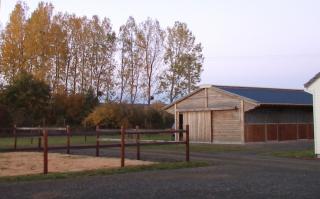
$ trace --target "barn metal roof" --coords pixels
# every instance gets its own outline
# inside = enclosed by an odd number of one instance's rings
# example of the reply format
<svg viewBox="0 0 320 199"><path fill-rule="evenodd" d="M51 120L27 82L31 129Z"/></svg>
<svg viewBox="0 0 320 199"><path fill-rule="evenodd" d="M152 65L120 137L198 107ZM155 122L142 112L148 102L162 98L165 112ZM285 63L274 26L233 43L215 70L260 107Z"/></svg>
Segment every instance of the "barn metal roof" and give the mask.
<svg viewBox="0 0 320 199"><path fill-rule="evenodd" d="M250 87L225 86L212 86L222 90L247 98L251 99L261 104L284 105L312 105L313 102L312 95L308 93L303 90L289 89L268 88Z"/></svg>

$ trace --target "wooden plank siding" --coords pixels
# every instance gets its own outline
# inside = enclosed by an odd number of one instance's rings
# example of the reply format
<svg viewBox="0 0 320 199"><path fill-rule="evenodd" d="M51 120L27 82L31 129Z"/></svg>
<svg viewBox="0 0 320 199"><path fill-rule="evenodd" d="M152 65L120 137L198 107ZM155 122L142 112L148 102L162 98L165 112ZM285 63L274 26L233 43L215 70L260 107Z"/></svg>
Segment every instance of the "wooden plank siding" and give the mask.
<svg viewBox="0 0 320 199"><path fill-rule="evenodd" d="M197 142L210 142L211 140L211 130L210 111L206 111L201 112L184 112L183 115L183 122L185 127L188 123L189 125L189 137L190 141Z"/></svg>
<svg viewBox="0 0 320 199"><path fill-rule="evenodd" d="M190 135L190 142L221 143L236 143L255 142L278 141L302 139L313 139L312 116L312 107L275 105L261 104L253 100L222 90L217 87L204 86L171 104L166 107L165 110L175 115L175 129L179 128L179 120L182 114L183 124L184 128L189 123ZM176 140L182 139L176 133Z"/></svg>
<svg viewBox="0 0 320 199"><path fill-rule="evenodd" d="M313 139L313 130L312 126L313 124L306 123L294 124L290 123L284 124L277 124L273 123L267 124L245 124L245 141L248 142L256 142L279 141L286 141L290 140L307 139Z"/></svg>
<svg viewBox="0 0 320 199"><path fill-rule="evenodd" d="M238 97L227 94L215 88L205 88L200 90L187 98L177 103L175 108L176 112L176 118L178 114L183 114L183 125L189 124L190 128L190 141L195 142L232 143L244 143L244 113L243 113L245 105L249 109L254 107L250 104L246 104L243 100ZM176 119L176 126L179 121Z"/></svg>
<svg viewBox="0 0 320 199"><path fill-rule="evenodd" d="M223 142L230 143L235 142L237 143L242 142L241 118L239 109L235 110L221 111L215 111L214 110L212 119L213 131L213 142L218 143Z"/></svg>

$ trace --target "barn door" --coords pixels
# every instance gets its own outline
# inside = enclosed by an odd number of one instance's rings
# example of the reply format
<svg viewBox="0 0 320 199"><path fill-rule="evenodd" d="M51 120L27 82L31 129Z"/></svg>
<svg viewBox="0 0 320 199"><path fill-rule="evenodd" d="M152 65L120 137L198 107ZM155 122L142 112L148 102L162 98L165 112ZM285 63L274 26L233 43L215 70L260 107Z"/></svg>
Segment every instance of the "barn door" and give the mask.
<svg viewBox="0 0 320 199"><path fill-rule="evenodd" d="M183 113L183 124L184 128L188 123L189 125L190 137L190 141L197 142L211 142L211 112L209 111L204 111L202 112L187 112Z"/></svg>

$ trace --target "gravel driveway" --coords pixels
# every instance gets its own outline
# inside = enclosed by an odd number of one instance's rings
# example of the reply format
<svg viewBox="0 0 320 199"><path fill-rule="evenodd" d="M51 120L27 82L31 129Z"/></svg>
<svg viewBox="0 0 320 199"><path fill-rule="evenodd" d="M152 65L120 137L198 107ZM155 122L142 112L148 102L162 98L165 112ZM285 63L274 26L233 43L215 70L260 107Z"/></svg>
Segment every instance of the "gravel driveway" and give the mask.
<svg viewBox="0 0 320 199"><path fill-rule="evenodd" d="M36 181L30 182L0 183L0 198L43 198L47 199L54 198L316 198L320 198L320 161L316 160L308 160L279 158L263 155L264 152L310 148L311 142L298 142L294 143L259 145L249 145L250 150L238 152L218 153L191 153L192 160L203 160L208 161L212 165L208 167L162 171L151 171L103 176L83 177L74 179L54 180ZM143 158L148 160L153 159L179 159L183 160L185 154L178 152L165 152L148 150L143 153ZM135 151L129 152L127 156L133 156ZM117 151L110 151L104 153L112 154ZM80 152L83 153L91 153L91 151Z"/></svg>

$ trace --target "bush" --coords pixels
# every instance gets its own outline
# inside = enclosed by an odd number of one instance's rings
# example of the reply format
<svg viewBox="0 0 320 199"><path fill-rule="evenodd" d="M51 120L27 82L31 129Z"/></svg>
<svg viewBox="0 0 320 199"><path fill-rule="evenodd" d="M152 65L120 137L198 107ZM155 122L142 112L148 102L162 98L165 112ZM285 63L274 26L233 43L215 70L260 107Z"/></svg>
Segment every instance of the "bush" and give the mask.
<svg viewBox="0 0 320 199"><path fill-rule="evenodd" d="M55 94L52 99L50 119L49 124L62 125L68 124L71 125L77 125L75 126L81 125L82 120L99 104L98 98L94 95L92 90L90 90L84 94L69 94L69 95L65 93Z"/></svg>
<svg viewBox="0 0 320 199"><path fill-rule="evenodd" d="M17 76L13 82L13 83L7 86L2 90L1 95L0 101L1 103L9 113L15 124L22 125L36 125L41 124L42 121L46 116L48 112L48 106L50 99L50 88L45 82L36 79L30 74L23 72Z"/></svg>
<svg viewBox="0 0 320 199"><path fill-rule="evenodd" d="M168 113L156 109L151 106L141 105L118 104L116 103L108 103L99 106L95 108L93 112L91 113L84 119L83 124L87 126L94 126L98 125L102 126L106 128L119 128L123 125L129 128L135 128L136 124L141 128L170 128L173 123L173 116Z"/></svg>

